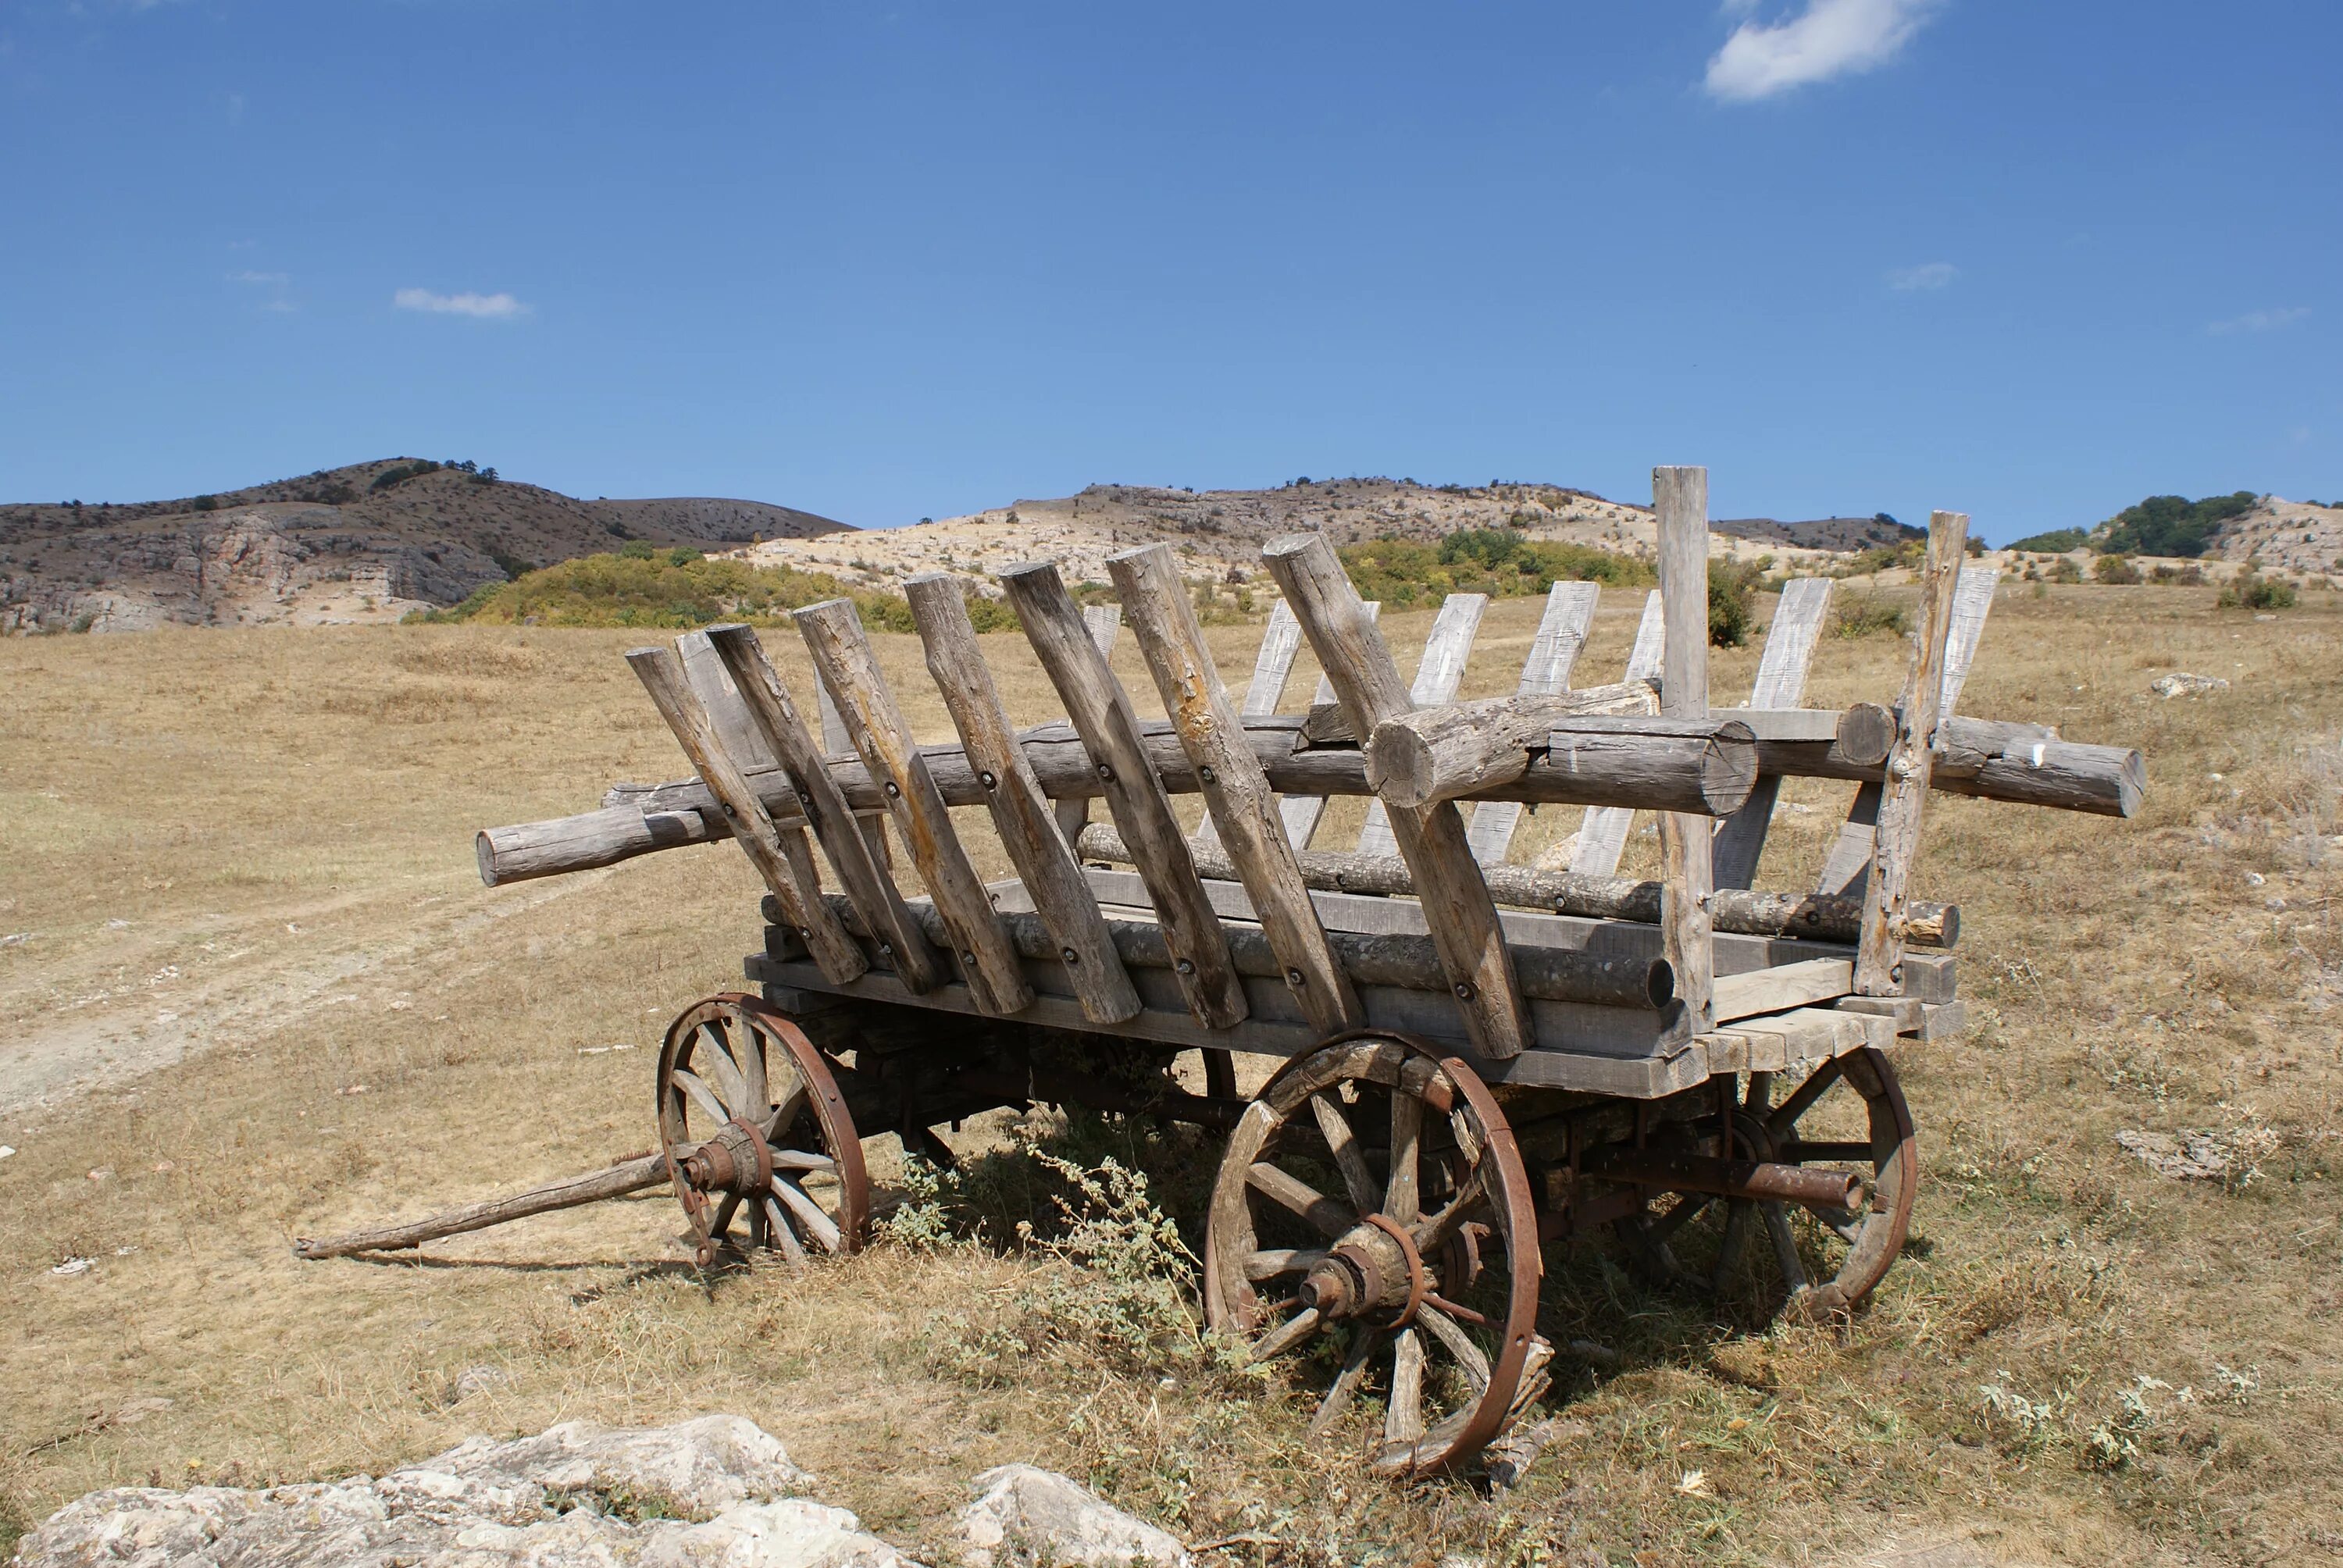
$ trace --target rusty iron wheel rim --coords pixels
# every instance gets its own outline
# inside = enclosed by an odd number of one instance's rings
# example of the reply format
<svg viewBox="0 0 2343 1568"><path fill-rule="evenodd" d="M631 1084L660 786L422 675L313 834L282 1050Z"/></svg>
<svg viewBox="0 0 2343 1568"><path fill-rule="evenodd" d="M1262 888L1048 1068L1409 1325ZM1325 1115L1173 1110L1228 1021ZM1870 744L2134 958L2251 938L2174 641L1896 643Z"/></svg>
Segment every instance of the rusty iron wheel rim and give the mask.
<svg viewBox="0 0 2343 1568"><path fill-rule="evenodd" d="M1300 1290L1272 1316L1254 1284L1293 1276L1308 1252L1329 1258L1386 1236L1392 1224L1408 1231L1407 1255L1383 1290L1395 1300L1350 1312L1350 1352L1312 1421L1313 1441L1346 1412L1370 1373L1384 1367L1398 1381L1403 1335L1417 1335L1417 1386L1434 1355L1444 1357L1451 1409L1410 1432L1392 1410L1368 1462L1376 1473L1403 1478L1464 1467L1496 1436L1513 1414L1533 1359L1542 1266L1532 1191L1509 1124L1493 1096L1465 1062L1390 1030L1368 1030L1338 1036L1288 1061L1262 1087L1231 1137L1216 1182L1203 1253L1207 1323L1217 1332L1252 1342L1254 1355L1264 1360L1309 1344L1324 1322ZM1384 1144L1382 1203L1361 1204L1346 1173L1329 1197L1352 1222L1338 1238L1332 1211L1318 1210L1326 1237L1319 1249L1261 1248L1257 1211L1292 1229L1292 1211L1257 1188L1254 1163L1298 1155L1332 1174L1324 1156L1279 1145L1290 1126L1332 1148L1312 1102L1332 1093L1334 1104L1373 1111L1379 1099L1395 1125ZM1503 1292L1503 1310L1476 1314L1478 1324L1448 1315L1457 1305L1428 1279L1460 1254L1447 1243L1466 1223L1488 1227L1468 1251L1483 1267L1481 1290ZM1415 1101L1417 1181L1432 1178L1445 1192L1420 1192L1421 1207L1413 1220L1391 1176L1400 1113L1388 1109L1403 1096ZM1458 1352L1457 1339L1470 1341L1483 1365L1478 1372ZM1484 1250L1503 1254L1503 1282ZM1292 1252L1293 1258L1272 1275L1258 1274ZM1371 1151L1353 1128L1363 1163ZM1451 1286L1461 1299L1474 1286Z"/></svg>
<svg viewBox="0 0 2343 1568"><path fill-rule="evenodd" d="M1768 1075L1753 1074L1747 1097L1736 1096L1732 1123L1735 1154L1800 1166L1854 1169L1864 1184L1864 1201L1858 1211L1833 1211L1779 1201L1734 1201L1661 1189L1652 1197L1674 1196L1675 1206L1664 1214L1649 1210L1619 1224L1622 1235L1647 1270L1667 1281L1722 1297L1747 1268L1763 1269L1772 1257L1772 1293L1785 1316L1817 1322L1850 1312L1880 1282L1906 1241L1918 1176L1916 1132L1899 1082L1885 1053L1868 1046L1825 1062L1775 1104ZM1807 1141L1800 1137L1800 1126L1815 1108L1843 1088L1862 1102L1865 1138ZM1696 1223L1718 1230L1716 1262L1705 1274L1678 1261L1671 1239ZM1719 1119L1713 1112L1694 1125L1714 1144ZM1808 1253L1824 1258L1825 1272L1817 1279L1805 1270ZM1830 1251L1841 1248L1835 1268L1828 1268ZM1801 1212L1812 1222L1801 1227L1791 1222Z"/></svg>
<svg viewBox="0 0 2343 1568"><path fill-rule="evenodd" d="M745 1212L749 1252L776 1252L790 1261L859 1251L869 1236L870 1189L860 1142L845 1101L820 1052L794 1023L755 995L727 992L705 998L679 1013L662 1039L655 1086L658 1128L671 1184L693 1231L699 1264L709 1266L731 1241L731 1221Z"/></svg>

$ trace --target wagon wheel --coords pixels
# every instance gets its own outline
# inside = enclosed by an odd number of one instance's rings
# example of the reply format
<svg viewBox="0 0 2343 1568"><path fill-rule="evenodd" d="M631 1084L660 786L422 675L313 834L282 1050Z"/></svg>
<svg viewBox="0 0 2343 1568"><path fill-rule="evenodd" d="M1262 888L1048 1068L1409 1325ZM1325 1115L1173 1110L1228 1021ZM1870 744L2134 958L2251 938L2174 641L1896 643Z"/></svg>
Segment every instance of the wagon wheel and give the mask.
<svg viewBox="0 0 2343 1568"><path fill-rule="evenodd" d="M1396 1476L1461 1465L1481 1451L1511 1415L1533 1356L1541 1261L1530 1186L1507 1122L1489 1092L1467 1066L1390 1033L1342 1036L1290 1062L1265 1084L1232 1134L1216 1184L1206 1237L1204 1296L1210 1327L1250 1342L1252 1361L1340 1349L1340 1363L1311 1423L1312 1438L1331 1429L1369 1383L1383 1392L1386 1411L1372 1468Z"/></svg>
<svg viewBox="0 0 2343 1568"><path fill-rule="evenodd" d="M675 1189L698 1239L697 1260L704 1267L732 1240L732 1221L743 1219L749 1247L774 1250L794 1264L812 1254L859 1251L867 1236L870 1196L859 1139L836 1083L816 1048L796 1026L756 997L726 992L695 1003L669 1025L659 1055L657 1083L659 1131Z"/></svg>
<svg viewBox="0 0 2343 1568"><path fill-rule="evenodd" d="M1851 1310L1878 1283L1906 1241L1918 1171L1913 1121L1893 1070L1883 1053L1867 1047L1823 1062L1778 1101L1774 1073L1752 1072L1746 1093L1733 1100L1730 1151L1719 1150L1724 1108L1691 1126L1703 1153L1853 1172L1859 1180L1862 1199L1850 1209L1681 1192L1661 1192L1642 1216L1621 1222L1632 1250L1652 1271L1726 1298L1754 1299L1811 1319Z"/></svg>

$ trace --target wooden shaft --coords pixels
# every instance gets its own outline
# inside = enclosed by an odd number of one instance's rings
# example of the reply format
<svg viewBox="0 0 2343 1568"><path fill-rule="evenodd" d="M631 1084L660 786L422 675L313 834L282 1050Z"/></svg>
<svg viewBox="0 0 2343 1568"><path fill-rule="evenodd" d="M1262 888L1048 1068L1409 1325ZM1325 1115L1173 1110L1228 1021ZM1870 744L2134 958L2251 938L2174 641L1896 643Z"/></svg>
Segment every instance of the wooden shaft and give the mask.
<svg viewBox="0 0 2343 1568"><path fill-rule="evenodd" d="M628 660L706 785L725 823L790 918L825 976L834 983L845 983L867 970L868 960L819 897L819 884L802 877L802 869L785 851L779 829L716 737L704 708L691 691L678 655L667 648L652 647L629 651Z"/></svg>
<svg viewBox="0 0 2343 1568"><path fill-rule="evenodd" d="M1641 682L1554 697L1503 698L1408 714L1379 725L1367 750L1367 779L1392 803L1416 806L1491 793L1537 769L1543 796L1583 804L1634 800L1643 806L1713 816L1729 815L1745 802L1758 773L1755 733L1734 714L1689 720L1650 717L1656 695Z"/></svg>
<svg viewBox="0 0 2343 1568"><path fill-rule="evenodd" d="M1923 812L1929 788L1948 641L1954 622L1955 597L1969 521L1966 514L1940 511L1932 513L1921 625L1913 649L1899 714L1897 740L1889 759L1878 809L1872 871L1865 888L1863 925L1856 963L1855 990L1864 996L1892 996L1901 988L1898 969L1905 943L1909 877L1919 849Z"/></svg>
<svg viewBox="0 0 2343 1568"><path fill-rule="evenodd" d="M947 977L941 956L927 941L831 775L823 749L808 728L755 631L744 624L709 627L706 635L738 689L760 739L792 779L802 811L847 892L870 928L895 949L895 970L912 991L924 993Z"/></svg>
<svg viewBox="0 0 2343 1568"><path fill-rule="evenodd" d="M1390 827L1425 907L1449 988L1460 1003L1468 1037L1482 1054L1495 1060L1512 1059L1532 1043L1533 1032L1493 902L1473 858L1463 819L1452 801L1390 811ZM1372 735L1375 724L1410 709L1412 701L1387 649L1329 541L1321 534L1293 534L1269 541L1262 553L1358 733Z"/></svg>
<svg viewBox="0 0 2343 1568"><path fill-rule="evenodd" d="M1519 685L1520 695L1555 694L1568 689L1571 670L1584 641L1599 596L1598 585L1589 582L1558 581L1552 586ZM1484 865L1503 863L1523 808L1519 801L1484 801L1477 804L1468 823L1468 836L1476 861Z"/></svg>
<svg viewBox="0 0 2343 1568"><path fill-rule="evenodd" d="M1664 717L1680 719L1705 719L1709 713L1708 675L1709 591L1705 468L1691 467L1655 467L1654 487L1658 535L1657 555L1665 627L1661 707ZM1711 896L1714 888L1713 829L1704 817L1666 809L1660 818L1665 892L1662 920L1664 950L1676 970L1678 987L1696 1031L1706 1031L1714 1024Z"/></svg>
<svg viewBox="0 0 2343 1568"><path fill-rule="evenodd" d="M1106 923L1021 746L1018 745L989 668L980 654L960 578L930 572L906 580L906 595L925 648L927 666L957 730L1004 848L1054 940L1087 1020L1102 1024L1124 1021L1143 1006L1107 933Z"/></svg>
<svg viewBox="0 0 2343 1568"><path fill-rule="evenodd" d="M1143 850L1140 871L1170 946L1179 957L1173 968L1192 1014L1209 1028L1226 1029L1243 1020L1251 1010L1238 976L1228 960L1225 933L1194 873L1192 858L1128 699L1103 654L1085 633L1081 619L1053 564L1025 563L1004 568L999 578L1089 754L1111 815L1127 839Z"/></svg>
<svg viewBox="0 0 2343 1568"><path fill-rule="evenodd" d="M779 766L749 711L744 698L704 629L681 634L674 641L688 687L699 702L720 749L744 779ZM800 888L819 887L821 877L804 824L776 822L776 837L796 883Z"/></svg>
<svg viewBox="0 0 2343 1568"><path fill-rule="evenodd" d="M1523 994L1538 999L1649 1010L1664 1008L1673 1000L1673 973L1664 959L1594 953L1564 948L1524 948L1518 953ZM1433 939L1420 935L1332 932L1328 936L1337 960L1356 984L1434 991L1443 989L1444 972ZM1159 924L1142 920L1111 920L1108 926L1123 961L1131 969L1174 970L1177 960ZM1285 964L1259 929L1239 926L1229 930L1232 966L1240 975L1282 983ZM1046 925L1035 915L1019 912L1002 916L1021 954L1039 963L1058 960ZM830 895L842 919L856 920L850 906L839 895ZM915 902L922 920L934 920L932 914Z"/></svg>
<svg viewBox="0 0 2343 1568"><path fill-rule="evenodd" d="M1977 798L2127 819L2139 810L2147 783L2144 759L2136 749L2062 740L2041 725L1955 717L1939 724L1940 745L1931 775L1932 789ZM493 886L616 864L649 852L729 837L730 831L710 790L697 778L659 784L613 786L599 809L563 818L485 829L476 834L476 854L484 884ZM1245 733L1273 787L1289 799L1372 794L1361 750L1303 743L1302 715L1246 719ZM1056 723L1022 731L1018 740L1046 797L1078 802L1102 790L1088 754L1070 725ZM1884 778L1883 758L1865 762L1829 739L1768 739L1761 728L1756 741L1759 773L1865 781ZM920 749L949 805L984 805L987 795L961 746L945 745ZM1168 720L1141 719L1140 735L1160 779L1172 794L1195 790L1195 776ZM803 825L791 780L779 769L743 772L778 826ZM831 759L830 771L858 815L881 809L884 795L860 759ZM1535 762L1519 781L1493 791L1488 799L1538 803L1564 799L1563 784ZM1747 723L1758 716L1728 709L1727 715Z"/></svg>
<svg viewBox="0 0 2343 1568"><path fill-rule="evenodd" d="M1281 974L1313 1025L1328 1035L1364 1028L1366 1012L1327 940L1280 819L1277 799L1217 672L1168 545L1160 543L1109 557L1107 564L1127 618L1202 790L1209 811L1282 968Z"/></svg>
<svg viewBox="0 0 2343 1568"><path fill-rule="evenodd" d="M425 1241L487 1228L531 1215L595 1202L660 1184L669 1180L666 1156L654 1153L632 1158L598 1171L568 1178L507 1198L468 1205L407 1223L350 1232L321 1239L300 1238L295 1243L296 1255L306 1260L321 1260L359 1252L400 1250L415 1247Z"/></svg>
<svg viewBox="0 0 2343 1568"><path fill-rule="evenodd" d="M1417 707L1442 707L1453 701L1489 599L1487 595L1453 592L1445 597L1427 639L1408 692L1409 702ZM1383 855L1393 853L1397 848L1387 819L1388 808L1380 798L1370 801L1356 846L1359 852Z"/></svg>
<svg viewBox="0 0 2343 1568"><path fill-rule="evenodd" d="M1617 877L1598 877L1506 864L1483 866L1483 876L1497 904L1581 918L1659 923L1663 884ZM1716 891L1712 905L1716 930L1741 935L1791 938L1853 946L1859 938L1861 902L1857 898L1735 889ZM1415 886L1403 859L1312 851L1297 855L1303 880L1312 890L1378 896L1413 896ZM1916 901L1907 905L1907 940L1917 947L1952 948L1958 940L1961 913L1957 905ZM1085 860L1131 864L1132 854L1109 825L1094 824L1082 830L1078 851ZM1237 869L1225 854L1200 849L1195 861L1202 876L1235 881Z"/></svg>
<svg viewBox="0 0 2343 1568"><path fill-rule="evenodd" d="M948 808L879 667L851 600L835 599L803 608L791 615L823 678L835 695L852 739L871 774L882 780L883 799L950 935L945 946L957 957L980 1010L995 1016L1014 1015L1034 1000L983 887L952 827Z"/></svg>

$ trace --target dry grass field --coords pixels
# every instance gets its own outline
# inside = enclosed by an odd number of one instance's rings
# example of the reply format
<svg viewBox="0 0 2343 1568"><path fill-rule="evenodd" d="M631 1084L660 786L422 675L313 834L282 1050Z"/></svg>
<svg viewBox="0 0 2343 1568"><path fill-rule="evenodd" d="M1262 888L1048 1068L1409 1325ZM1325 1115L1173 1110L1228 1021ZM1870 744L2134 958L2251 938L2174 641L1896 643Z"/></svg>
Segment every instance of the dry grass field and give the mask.
<svg viewBox="0 0 2343 1568"><path fill-rule="evenodd" d="M15 1529L89 1487L371 1473L478 1432L529 1432L568 1416L647 1422L721 1408L762 1422L874 1530L922 1549L978 1470L1019 1458L1066 1470L1240 1563L1852 1563L1898 1543L1960 1541L1990 1563L2343 1561L2338 991L2343 950L2335 921L2343 596L2318 592L2277 620L2214 609L2211 589L2018 588L1996 605L1964 706L2147 751L2148 807L2129 823L1936 798L1919 891L1963 905L1970 1035L1903 1056L1925 1166L1912 1247L1853 1324L1835 1331L1718 1320L1693 1302L1641 1289L1593 1247L1552 1253L1545 1333L1614 1352L1559 1365L1556 1439L1519 1490L1385 1485L1299 1442L1309 1403L1188 1355L1137 1365L1049 1316L1082 1282L1043 1252L890 1245L800 1277L777 1268L703 1276L685 1264L672 1201L658 1193L435 1245L407 1261L297 1262L288 1241L508 1191L649 1146L653 1046L665 1020L696 996L733 986L759 934L755 881L729 845L685 849L565 881L479 889L470 830L591 807L607 780L685 771L619 655L628 634L477 627L224 631L0 640L0 1551ZM2156 1174L2117 1144L2120 1131L2212 1132L2252 1161L2250 1179L2186 1182ZM1761 886L1811 879L1850 786L1792 789ZM1901 677L1897 643L1826 641L1809 700L1885 697ZM1509 688L1539 606L1493 605L1467 695ZM1125 1128L1084 1131L1156 1169L1176 1212L1202 1151ZM910 638L880 648L922 733L949 733ZM989 638L1023 719L1054 708L1021 642ZM1581 679L1617 670L1633 626L1624 593L1601 615ZM2174 668L2227 677L2229 691L2166 701L2147 686ZM1575 811L1526 819L1519 857L1574 829ZM1755 649L1719 659L1718 693L1746 689ZM1240 683L1254 632L1212 632ZM1406 666L1430 618L1386 623ZM1151 691L1125 638L1126 684Z"/></svg>

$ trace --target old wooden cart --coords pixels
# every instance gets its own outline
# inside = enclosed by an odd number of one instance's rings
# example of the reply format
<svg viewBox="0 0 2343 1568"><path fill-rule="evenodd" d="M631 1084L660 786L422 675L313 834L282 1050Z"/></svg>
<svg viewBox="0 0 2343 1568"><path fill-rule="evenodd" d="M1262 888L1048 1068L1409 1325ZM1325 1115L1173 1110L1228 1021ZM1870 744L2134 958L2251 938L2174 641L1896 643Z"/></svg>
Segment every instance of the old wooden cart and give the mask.
<svg viewBox="0 0 2343 1568"><path fill-rule="evenodd" d="M758 993L719 993L687 1009L665 1035L656 1078L659 1150L608 1171L425 1224L307 1246L312 1255L391 1245L656 1181L671 1182L707 1261L727 1246L802 1256L860 1246L871 1212L860 1139L878 1132L948 1161L935 1129L994 1108L1060 1101L1197 1122L1228 1134L1203 1247L1205 1315L1259 1358L1315 1351L1323 1430L1367 1387L1384 1403L1373 1466L1400 1474L1467 1461L1545 1383L1538 1314L1542 1242L1608 1231L1652 1274L1816 1315L1847 1312L1878 1282L1904 1243L1917 1174L1914 1125L1890 1061L1896 1044L1957 1030L1956 910L1913 901L1907 885L1930 790L2129 816L2145 778L2137 752L2067 742L2047 729L1954 716L1996 579L1964 562L1965 518L1935 517L1908 676L1894 703L1819 711L1798 706L1832 584L1788 583L1746 708L1711 708L1704 472L1656 471L1659 578L1620 682L1571 689L1596 588L1557 583L1515 697L1454 703L1481 599L1448 600L1410 688L1326 539L1290 535L1263 550L1282 595L1242 706L1222 688L1168 547L1136 549L1111 562L1120 605L1087 617L1049 564L1011 568L1001 580L1068 717L1014 732L971 629L963 582L938 574L911 580L909 599L958 744L917 743L848 601L796 612L820 689L793 692L749 627L719 627L628 656L696 769L683 783L615 789L599 812L481 833L480 869L491 885L731 836L769 885L767 947L746 962ZM1781 779L1846 779L1856 800L1814 892L1750 891ZM1517 818L1535 803L1587 808L1567 872L1505 864ZM1127 621L1170 717L1141 719L1106 655ZM981 881L950 811L985 807L1017 877ZM1327 797L1373 796L1354 852L1310 849ZM1614 874L1636 810L1655 811L1665 874L1640 883ZM1315 704L1277 711L1304 638L1324 673ZM1236 1052L1284 1059L1254 1094L1239 1094ZM1186 832L1170 797L1201 791L1208 814ZM898 889L890 825L925 895Z"/></svg>

